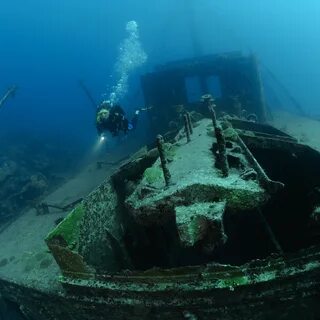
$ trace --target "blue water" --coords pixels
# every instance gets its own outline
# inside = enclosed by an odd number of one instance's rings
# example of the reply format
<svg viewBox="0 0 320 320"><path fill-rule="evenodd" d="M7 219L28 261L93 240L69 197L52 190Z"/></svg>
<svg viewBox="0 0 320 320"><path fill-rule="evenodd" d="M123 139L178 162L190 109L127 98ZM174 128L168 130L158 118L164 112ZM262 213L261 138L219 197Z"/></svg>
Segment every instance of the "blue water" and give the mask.
<svg viewBox="0 0 320 320"><path fill-rule="evenodd" d="M83 146L89 145L95 136L93 111L78 85L80 79L84 80L98 101L109 83L117 56L119 43L125 36L124 26L128 20L136 20L139 24L142 43L149 57L148 61L144 66L137 70L136 75L152 68L154 64L177 58L190 57L193 53L188 22L187 1L193 9L197 33L204 53L222 52L235 50L252 51L256 53L261 61L274 71L301 103L311 112L316 112L320 95L318 88L320 77L318 58L320 54L320 47L318 39L320 4L315 0L285 0L281 1L227 0L223 1L201 0L197 1L179 0L165 0L157 1L135 0L107 1L95 0L89 1L61 0L51 1L29 0L28 5L18 0L3 0L1 4L0 17L0 38L1 44L0 75L0 91L3 92L10 84L17 84L19 88L15 99L9 102L0 112L0 134L22 130L42 135L48 134L80 141ZM138 86L137 79L132 84L131 89L135 91Z"/></svg>
<svg viewBox="0 0 320 320"><path fill-rule="evenodd" d="M120 101L128 113L143 103L141 94L135 94L139 89L139 76L166 61L192 57L196 53L207 54L241 50L245 53L255 53L263 64L273 71L304 108L307 113L320 114L319 106L320 96L320 44L319 40L320 20L320 2L316 0L198 0L92 0L88 1L78 0L2 0L0 4L0 96L11 85L15 84L19 87L15 97L9 100L0 110L0 147L40 137L42 142L49 141L58 150L68 148L84 155L98 139L94 124L95 116L94 109L79 86L79 79L84 81L98 103L103 99L102 93L109 94L115 82L114 69L119 53L119 45L126 36L125 26L128 21L133 20L138 22L141 43L148 57L147 62L130 73L128 93ZM196 36L199 46L195 49L190 35ZM39 149L44 148L40 142Z"/></svg>

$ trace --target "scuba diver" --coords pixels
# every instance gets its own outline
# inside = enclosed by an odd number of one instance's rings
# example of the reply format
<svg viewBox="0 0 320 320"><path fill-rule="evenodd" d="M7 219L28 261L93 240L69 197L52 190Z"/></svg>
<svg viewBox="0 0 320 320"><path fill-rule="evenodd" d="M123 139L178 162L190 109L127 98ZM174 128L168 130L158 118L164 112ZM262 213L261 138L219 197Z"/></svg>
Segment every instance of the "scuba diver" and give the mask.
<svg viewBox="0 0 320 320"><path fill-rule="evenodd" d="M97 110L96 121L96 125L97 131L99 136L103 136L103 133L110 132L114 136L118 136L120 132L127 134L127 132L135 129L137 125L140 110L147 110L145 109L139 109L135 111L134 115L130 121L125 117L125 113L123 109L122 109L120 105L113 105L108 101L103 101L100 105Z"/></svg>

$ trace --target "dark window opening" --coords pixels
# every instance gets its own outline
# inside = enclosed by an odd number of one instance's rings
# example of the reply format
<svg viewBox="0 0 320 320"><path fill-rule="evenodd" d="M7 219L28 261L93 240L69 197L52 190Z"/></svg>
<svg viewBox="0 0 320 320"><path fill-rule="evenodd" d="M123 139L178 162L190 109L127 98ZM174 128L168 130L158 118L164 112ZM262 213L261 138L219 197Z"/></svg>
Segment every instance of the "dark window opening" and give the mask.
<svg viewBox="0 0 320 320"><path fill-rule="evenodd" d="M211 76L206 78L206 82L208 90L208 91L213 97L217 98L221 98L222 94L221 93L221 87L220 78L217 76Z"/></svg>

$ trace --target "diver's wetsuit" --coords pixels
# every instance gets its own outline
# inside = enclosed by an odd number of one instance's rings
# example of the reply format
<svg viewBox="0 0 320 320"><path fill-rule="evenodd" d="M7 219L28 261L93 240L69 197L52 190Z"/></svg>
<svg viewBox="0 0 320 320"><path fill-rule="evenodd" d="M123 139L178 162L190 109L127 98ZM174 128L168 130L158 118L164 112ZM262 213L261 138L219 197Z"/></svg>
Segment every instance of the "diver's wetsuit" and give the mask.
<svg viewBox="0 0 320 320"><path fill-rule="evenodd" d="M135 128L137 123L138 117L137 113L135 114L133 118L130 122L126 119L124 110L118 105L115 105L109 109L109 115L107 119L103 119L101 122L97 123L97 130L99 135L101 135L104 131L108 131L112 133L113 137L118 135L120 131L122 131L126 134L128 130L131 130Z"/></svg>

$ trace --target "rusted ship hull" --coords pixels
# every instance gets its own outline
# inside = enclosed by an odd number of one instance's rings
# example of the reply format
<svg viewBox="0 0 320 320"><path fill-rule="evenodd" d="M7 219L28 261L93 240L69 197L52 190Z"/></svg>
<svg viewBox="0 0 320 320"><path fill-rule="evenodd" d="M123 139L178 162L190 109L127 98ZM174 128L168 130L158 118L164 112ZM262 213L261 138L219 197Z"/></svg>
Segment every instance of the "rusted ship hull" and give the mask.
<svg viewBox="0 0 320 320"><path fill-rule="evenodd" d="M219 319L319 319L320 315L319 301L320 273L320 255L319 248L313 248L290 257L282 257L252 262L241 267L221 266L191 267L183 269L169 270L151 270L145 273L125 276L98 276L94 279L79 280L61 279L67 292L59 294L49 294L30 288L2 280L0 282L0 290L5 297L17 303L23 312L29 319L44 320L58 319L69 320L89 320L108 319L112 320L129 319L200 319L204 320Z"/></svg>

